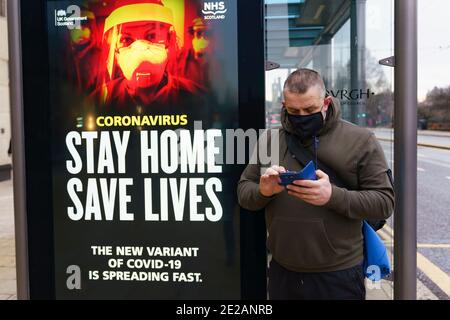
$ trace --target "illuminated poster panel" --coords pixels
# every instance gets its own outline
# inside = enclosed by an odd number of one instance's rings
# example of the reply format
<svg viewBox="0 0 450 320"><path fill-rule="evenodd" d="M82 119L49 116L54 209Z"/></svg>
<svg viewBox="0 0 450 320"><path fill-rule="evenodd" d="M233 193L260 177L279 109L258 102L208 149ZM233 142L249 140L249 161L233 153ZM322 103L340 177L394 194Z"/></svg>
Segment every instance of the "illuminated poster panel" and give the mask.
<svg viewBox="0 0 450 320"><path fill-rule="evenodd" d="M239 207L236 202L236 167L220 162L220 145L224 143L224 128L238 128L238 66L236 1L166 0L137 0L47 1L47 8L52 154L52 165L56 299L108 298L167 299L240 299Z"/></svg>

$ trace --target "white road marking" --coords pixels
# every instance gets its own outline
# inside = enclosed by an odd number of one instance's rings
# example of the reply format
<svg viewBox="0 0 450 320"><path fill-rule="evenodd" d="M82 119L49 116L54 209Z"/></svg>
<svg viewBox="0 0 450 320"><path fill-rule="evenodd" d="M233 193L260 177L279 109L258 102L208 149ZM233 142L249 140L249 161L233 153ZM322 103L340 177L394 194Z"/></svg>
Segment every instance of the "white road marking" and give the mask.
<svg viewBox="0 0 450 320"><path fill-rule="evenodd" d="M447 176L446 179L450 180L450 176Z"/></svg>
<svg viewBox="0 0 450 320"><path fill-rule="evenodd" d="M425 172L425 169L419 167L418 166L417 171L421 172Z"/></svg>
<svg viewBox="0 0 450 320"><path fill-rule="evenodd" d="M421 153L418 153L418 161L420 161L422 163L426 163L435 165L440 166L446 168L450 168L450 163L447 161L443 161L440 159L435 158L437 157L430 157L425 155ZM389 150L383 149L384 153L387 159L391 158L392 153L390 149ZM391 161L389 160L388 160L389 162Z"/></svg>
<svg viewBox="0 0 450 320"><path fill-rule="evenodd" d="M450 244L424 244L418 243L417 246L419 248L428 248L445 249L450 249Z"/></svg>
<svg viewBox="0 0 450 320"><path fill-rule="evenodd" d="M446 168L450 168L450 164L442 163L444 162L428 159L421 159L420 161L427 163L432 164Z"/></svg>

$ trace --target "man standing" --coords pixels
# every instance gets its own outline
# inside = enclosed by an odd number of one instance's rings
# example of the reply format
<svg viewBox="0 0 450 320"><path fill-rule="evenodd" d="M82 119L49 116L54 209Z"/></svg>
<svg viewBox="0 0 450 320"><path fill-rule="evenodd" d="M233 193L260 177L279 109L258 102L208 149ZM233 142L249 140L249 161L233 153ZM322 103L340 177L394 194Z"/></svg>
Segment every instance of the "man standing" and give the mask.
<svg viewBox="0 0 450 320"><path fill-rule="evenodd" d="M238 188L239 205L249 210L260 210L265 208L268 237L267 245L272 255L269 272L269 299L365 299L363 263L363 246L362 223L364 219L387 219L394 210L394 193L389 177L389 170L381 146L371 132L342 120L339 102L327 96L323 80L317 72L307 69L299 69L290 75L284 84L284 99L281 117L282 127L279 136L279 163L266 169L259 164L249 164L241 176ZM285 188L279 185L279 174L287 170L298 171L303 168L292 153L290 141L294 141L306 152L316 156L331 173L320 167L316 172L317 181L299 180ZM345 186L338 186L330 181L331 174L338 176Z"/></svg>

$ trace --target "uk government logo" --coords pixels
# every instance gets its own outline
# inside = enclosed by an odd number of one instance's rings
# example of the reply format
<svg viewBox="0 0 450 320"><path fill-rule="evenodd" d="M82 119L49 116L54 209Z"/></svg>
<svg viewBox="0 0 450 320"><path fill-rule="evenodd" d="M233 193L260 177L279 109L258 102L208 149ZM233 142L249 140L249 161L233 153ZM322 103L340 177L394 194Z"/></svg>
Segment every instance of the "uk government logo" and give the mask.
<svg viewBox="0 0 450 320"><path fill-rule="evenodd" d="M204 5L202 11L205 20L224 20L226 17L226 13L228 9L227 9L224 1L217 1L215 2L204 2Z"/></svg>
<svg viewBox="0 0 450 320"><path fill-rule="evenodd" d="M72 5L66 8L68 9L63 9L55 10L55 27L66 27L70 30L77 29L81 29L81 23L88 20L88 16L81 16L81 8L76 5Z"/></svg>

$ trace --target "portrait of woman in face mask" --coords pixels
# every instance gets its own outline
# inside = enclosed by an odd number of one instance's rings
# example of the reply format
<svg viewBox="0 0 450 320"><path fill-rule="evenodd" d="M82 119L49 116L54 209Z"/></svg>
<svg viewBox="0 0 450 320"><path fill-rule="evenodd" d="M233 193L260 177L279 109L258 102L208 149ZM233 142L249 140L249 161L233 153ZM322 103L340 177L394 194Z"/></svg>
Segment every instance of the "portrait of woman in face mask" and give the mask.
<svg viewBox="0 0 450 320"><path fill-rule="evenodd" d="M100 89L96 93L101 105L111 111L131 112L133 108L137 110L145 110L151 108L152 111L166 111L177 106L188 98L196 95L201 89L199 85L177 74L177 57L178 53L177 36L175 30L173 12L158 0L123 0L117 2L116 7L106 19L104 27L104 56L106 63L106 69Z"/></svg>

